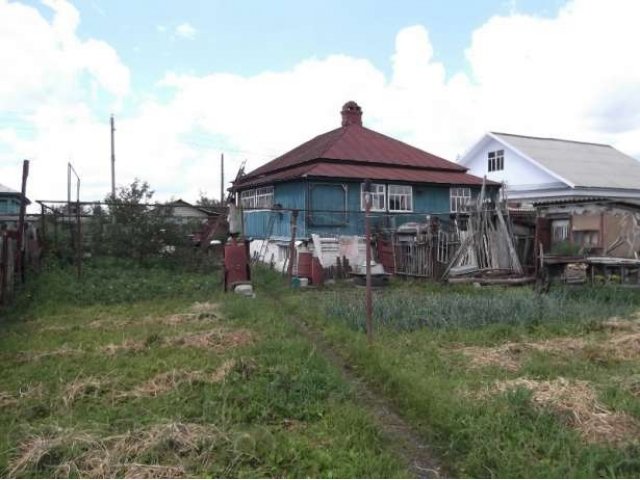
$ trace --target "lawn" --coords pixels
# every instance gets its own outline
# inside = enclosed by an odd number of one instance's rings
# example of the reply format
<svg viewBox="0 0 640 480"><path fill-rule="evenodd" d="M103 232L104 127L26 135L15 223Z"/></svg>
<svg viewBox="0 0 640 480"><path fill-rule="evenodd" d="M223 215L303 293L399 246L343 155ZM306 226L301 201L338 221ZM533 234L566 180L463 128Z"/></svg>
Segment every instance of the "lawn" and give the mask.
<svg viewBox="0 0 640 480"><path fill-rule="evenodd" d="M433 448L445 475L463 477L640 477L640 318L640 292L619 288L555 288L541 296L526 288L464 288L394 280L389 288L374 292L374 344L368 345L364 331L364 291L345 283L322 289L286 289L282 278L272 272L256 271L256 298L222 294L218 275L206 275L102 261L88 264L81 282L75 280L72 269L49 268L30 284L0 328L0 357L4 366L0 384L0 463L4 476L39 477L59 476L374 477L404 477L416 472L401 459L380 418L375 417L347 381L357 379L394 408L411 427L416 437ZM326 350L327 342L346 367L347 376Z"/></svg>
<svg viewBox="0 0 640 480"><path fill-rule="evenodd" d="M358 405L350 387L336 370L282 316L266 293L251 298L222 295L218 276L143 268L117 261L89 263L80 282L74 278L74 269L49 267L24 290L13 310L5 311L0 331L0 356L3 366L0 382L0 467L3 476L44 477L403 477L409 474L400 460L390 451L373 419Z"/></svg>

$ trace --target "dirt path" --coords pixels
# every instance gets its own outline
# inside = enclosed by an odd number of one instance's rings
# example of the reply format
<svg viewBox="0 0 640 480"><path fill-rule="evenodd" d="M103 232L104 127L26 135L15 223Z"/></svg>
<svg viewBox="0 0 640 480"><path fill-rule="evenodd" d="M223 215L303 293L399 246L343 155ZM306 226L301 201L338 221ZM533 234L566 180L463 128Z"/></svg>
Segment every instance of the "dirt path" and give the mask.
<svg viewBox="0 0 640 480"><path fill-rule="evenodd" d="M390 448L404 460L414 478L437 478L448 476L434 456L429 446L425 444L408 423L397 414L389 401L370 388L365 381L354 373L351 366L326 340L323 336L299 319L288 317L289 320L301 334L309 340L320 354L340 370L344 379L351 385L362 406L368 410L389 442Z"/></svg>

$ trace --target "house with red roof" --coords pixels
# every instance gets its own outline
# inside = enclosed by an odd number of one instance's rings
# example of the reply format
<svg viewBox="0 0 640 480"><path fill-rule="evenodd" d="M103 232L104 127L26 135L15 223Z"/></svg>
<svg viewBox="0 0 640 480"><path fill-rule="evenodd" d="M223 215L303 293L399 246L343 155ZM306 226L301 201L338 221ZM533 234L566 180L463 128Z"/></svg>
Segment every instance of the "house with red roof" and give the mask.
<svg viewBox="0 0 640 480"><path fill-rule="evenodd" d="M364 235L364 186L367 179L371 181L373 229L394 229L407 222L425 223L429 215L445 218L463 210L465 206L482 188L484 179L467 173L467 168L365 127L362 121L362 108L351 100L342 107L340 127L317 136L235 181L232 187L239 205L243 210L244 232L247 237L285 240L291 237L291 209L299 209L296 238L310 238L313 233L322 236ZM499 187L498 183L488 182L487 189L495 192Z"/></svg>

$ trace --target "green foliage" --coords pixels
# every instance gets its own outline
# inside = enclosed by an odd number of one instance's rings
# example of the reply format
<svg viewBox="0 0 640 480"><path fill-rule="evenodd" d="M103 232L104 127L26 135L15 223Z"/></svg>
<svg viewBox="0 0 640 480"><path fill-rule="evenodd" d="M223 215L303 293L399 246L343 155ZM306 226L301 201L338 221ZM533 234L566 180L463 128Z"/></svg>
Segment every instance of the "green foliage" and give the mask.
<svg viewBox="0 0 640 480"><path fill-rule="evenodd" d="M576 256L582 254L582 249L580 245L565 240L557 243L552 246L551 251L551 255L568 256Z"/></svg>
<svg viewBox="0 0 640 480"><path fill-rule="evenodd" d="M392 289L379 292L374 299L374 319L378 325L401 331L409 331L422 328L437 329L464 328L478 328L490 325L511 325L532 326L544 323L561 324L571 321L589 321L595 318L627 314L640 307L640 292L628 289L611 287L555 288L549 294L541 295L528 288L484 288L480 289L468 288L444 287L427 289ZM364 329L364 293L360 290L347 292L338 292L328 295L323 303L328 316L336 321L343 322L352 328L360 330Z"/></svg>

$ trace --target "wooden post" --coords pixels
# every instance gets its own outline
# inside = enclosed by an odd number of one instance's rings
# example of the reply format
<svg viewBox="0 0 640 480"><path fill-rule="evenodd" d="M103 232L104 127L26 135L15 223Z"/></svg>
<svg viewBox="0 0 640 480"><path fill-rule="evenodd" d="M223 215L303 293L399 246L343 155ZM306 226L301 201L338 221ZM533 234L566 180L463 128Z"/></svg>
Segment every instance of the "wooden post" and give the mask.
<svg viewBox="0 0 640 480"><path fill-rule="evenodd" d="M366 331L369 344L370 346L373 342L373 324L372 317L373 313L372 304L372 290L371 267L371 236L370 221L371 199L371 181L366 179L365 184L365 233L366 271L366 295L365 299L366 315Z"/></svg>
<svg viewBox="0 0 640 480"><path fill-rule="evenodd" d="M21 202L18 226L17 249L18 250L17 255L18 262L17 269L20 274L21 281L23 284L25 280L24 261L23 249L24 243L25 217L26 211L26 186L29 169L29 160L24 160L23 163L22 184L21 193Z"/></svg>
<svg viewBox="0 0 640 480"><path fill-rule="evenodd" d="M7 286L8 264L8 237L7 232L5 229L2 233L2 243L0 246L0 305L6 304Z"/></svg>
<svg viewBox="0 0 640 480"><path fill-rule="evenodd" d="M289 261L287 272L287 276L289 284L291 284L293 270L293 266L296 260L295 255L295 241L297 225L298 210L293 210L291 213L291 221L290 225L291 229L290 252Z"/></svg>

